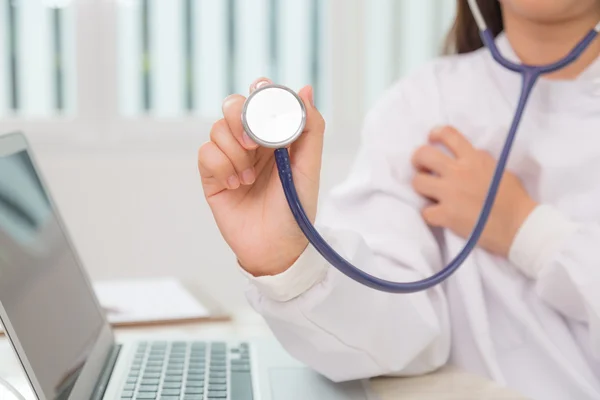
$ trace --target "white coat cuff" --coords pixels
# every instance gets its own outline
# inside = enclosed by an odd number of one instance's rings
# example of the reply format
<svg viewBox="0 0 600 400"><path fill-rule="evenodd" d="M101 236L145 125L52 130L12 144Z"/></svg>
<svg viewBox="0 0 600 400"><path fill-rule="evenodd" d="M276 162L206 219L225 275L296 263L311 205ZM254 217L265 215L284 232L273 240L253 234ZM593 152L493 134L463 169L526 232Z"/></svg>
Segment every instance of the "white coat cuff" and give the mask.
<svg viewBox="0 0 600 400"><path fill-rule="evenodd" d="M285 271L277 275L256 277L239 267L243 275L247 277L251 284L257 287L262 294L275 301L283 302L291 300L299 296L324 279L328 268L328 264L310 243L295 263Z"/></svg>
<svg viewBox="0 0 600 400"><path fill-rule="evenodd" d="M561 243L576 231L578 225L572 221L556 209L548 205L540 205L535 208L522 225L516 235L509 252L509 261L521 270L524 274L533 279L537 278L543 268L558 250Z"/></svg>

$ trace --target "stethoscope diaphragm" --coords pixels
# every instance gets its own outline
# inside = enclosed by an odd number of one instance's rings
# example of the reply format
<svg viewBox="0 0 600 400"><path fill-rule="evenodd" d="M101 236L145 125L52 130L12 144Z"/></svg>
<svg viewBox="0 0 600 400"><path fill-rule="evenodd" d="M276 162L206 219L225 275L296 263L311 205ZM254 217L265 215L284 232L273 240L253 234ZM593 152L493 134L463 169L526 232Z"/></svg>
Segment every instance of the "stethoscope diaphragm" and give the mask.
<svg viewBox="0 0 600 400"><path fill-rule="evenodd" d="M295 141L302 133L306 124L306 108L301 98L289 88L278 85L265 85L254 91L246 100L242 113L242 123L247 134L259 145L271 148L283 148Z"/></svg>

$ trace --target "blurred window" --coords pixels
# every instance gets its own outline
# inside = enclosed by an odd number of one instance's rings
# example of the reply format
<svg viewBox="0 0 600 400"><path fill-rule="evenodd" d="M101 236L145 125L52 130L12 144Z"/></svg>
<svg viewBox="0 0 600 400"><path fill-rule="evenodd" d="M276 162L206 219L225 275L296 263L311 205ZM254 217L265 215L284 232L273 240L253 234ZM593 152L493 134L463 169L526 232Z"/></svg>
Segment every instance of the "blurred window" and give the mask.
<svg viewBox="0 0 600 400"><path fill-rule="evenodd" d="M296 89L308 84L314 85L318 105L330 118L355 123L391 83L424 62L440 53L444 35L451 23L456 0L0 0L0 129L13 127L2 122L3 118L14 120L102 121L118 131L121 121L146 119L208 121L219 115L221 102L230 93L247 93L248 86L256 77L265 76ZM149 132L155 128L147 123L142 129Z"/></svg>
<svg viewBox="0 0 600 400"><path fill-rule="evenodd" d="M29 117L43 117L75 112L74 84L74 15L72 7L63 7L65 0L12 0L0 0L0 115L13 114Z"/></svg>

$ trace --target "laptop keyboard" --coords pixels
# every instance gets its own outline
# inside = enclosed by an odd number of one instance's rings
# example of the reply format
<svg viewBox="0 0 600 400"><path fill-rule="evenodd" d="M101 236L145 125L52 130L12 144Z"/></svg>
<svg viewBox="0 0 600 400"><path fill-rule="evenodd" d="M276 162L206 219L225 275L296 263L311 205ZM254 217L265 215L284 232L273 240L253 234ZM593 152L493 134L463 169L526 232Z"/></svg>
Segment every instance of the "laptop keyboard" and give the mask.
<svg viewBox="0 0 600 400"><path fill-rule="evenodd" d="M220 342L140 342L138 346L125 384L121 394L121 399L126 400L148 399L155 400L253 400L249 347L246 342L234 347Z"/></svg>

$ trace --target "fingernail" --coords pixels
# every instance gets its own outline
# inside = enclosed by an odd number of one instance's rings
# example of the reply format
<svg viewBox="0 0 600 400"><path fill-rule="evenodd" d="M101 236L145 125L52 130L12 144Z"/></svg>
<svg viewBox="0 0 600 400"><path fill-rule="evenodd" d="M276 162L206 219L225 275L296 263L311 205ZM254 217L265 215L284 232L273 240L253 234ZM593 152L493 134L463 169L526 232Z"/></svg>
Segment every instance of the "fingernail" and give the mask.
<svg viewBox="0 0 600 400"><path fill-rule="evenodd" d="M313 108L315 107L314 100L314 90L312 86L310 87L310 91L309 98L310 104Z"/></svg>
<svg viewBox="0 0 600 400"><path fill-rule="evenodd" d="M255 180L255 173L253 168L249 168L242 172L242 180L243 184L248 185L253 184Z"/></svg>
<svg viewBox="0 0 600 400"><path fill-rule="evenodd" d="M258 147L258 146L250 137L246 132L245 133L244 131L242 141L243 139L244 144L247 148L252 149Z"/></svg>
<svg viewBox="0 0 600 400"><path fill-rule="evenodd" d="M270 84L270 82L265 80L258 82L255 86L256 89L258 89L269 84Z"/></svg>
<svg viewBox="0 0 600 400"><path fill-rule="evenodd" d="M240 182L238 177L236 176L238 175L233 175L229 177L227 181L230 190L231 189L236 189L240 186Z"/></svg>
<svg viewBox="0 0 600 400"><path fill-rule="evenodd" d="M222 104L224 109L228 104L230 102L234 100L239 96L235 94L231 94L224 99Z"/></svg>

